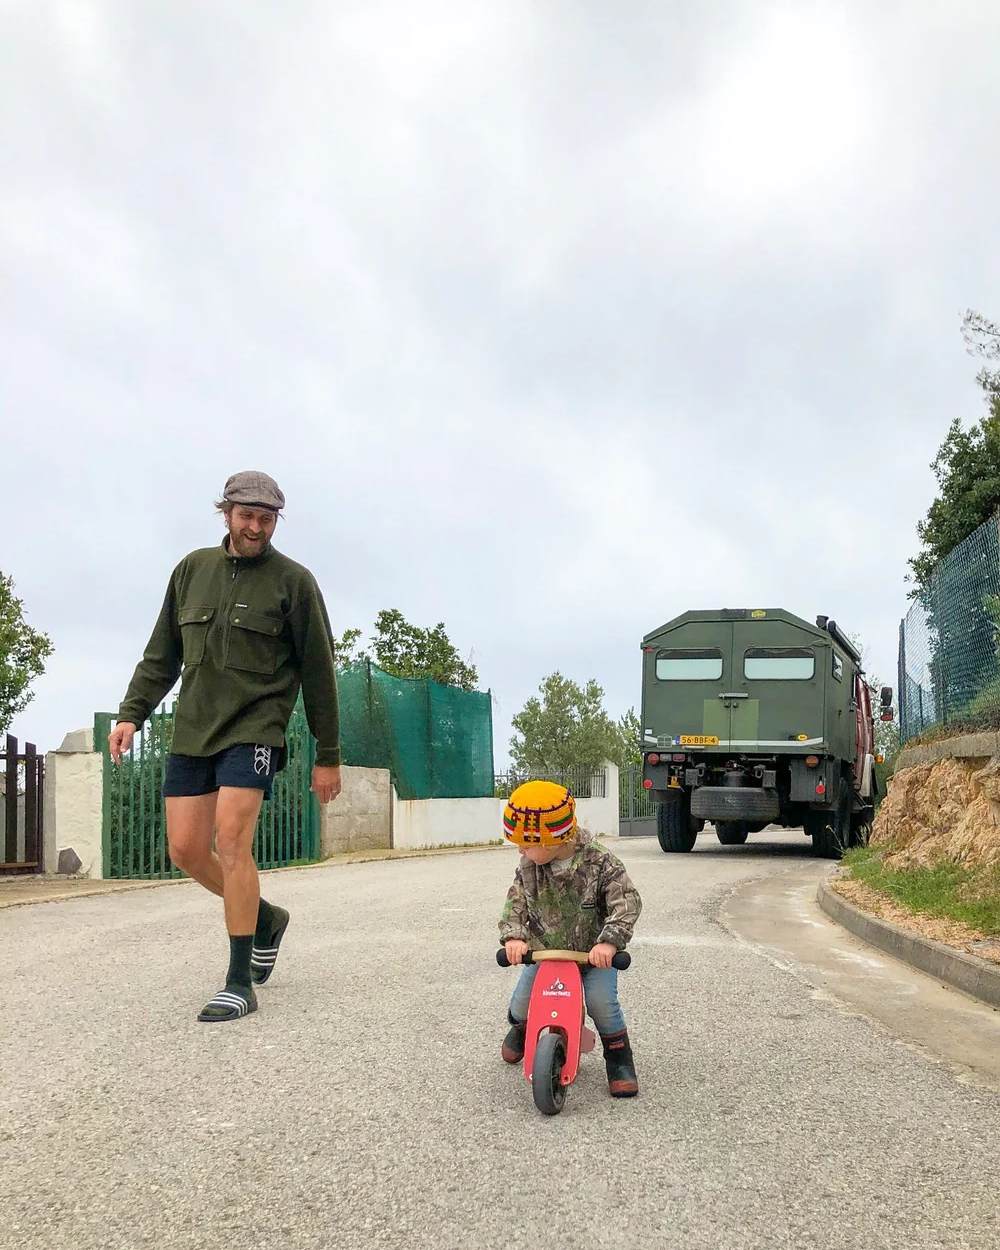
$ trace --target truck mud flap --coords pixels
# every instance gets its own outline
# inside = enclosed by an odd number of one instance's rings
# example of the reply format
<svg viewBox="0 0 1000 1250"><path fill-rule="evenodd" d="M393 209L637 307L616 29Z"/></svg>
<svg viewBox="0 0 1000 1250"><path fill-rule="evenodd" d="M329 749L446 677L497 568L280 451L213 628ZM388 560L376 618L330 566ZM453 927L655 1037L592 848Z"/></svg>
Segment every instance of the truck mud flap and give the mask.
<svg viewBox="0 0 1000 1250"><path fill-rule="evenodd" d="M740 821L769 823L778 819L781 810L776 791L753 787L713 787L703 786L694 790L691 799L691 816L713 821Z"/></svg>

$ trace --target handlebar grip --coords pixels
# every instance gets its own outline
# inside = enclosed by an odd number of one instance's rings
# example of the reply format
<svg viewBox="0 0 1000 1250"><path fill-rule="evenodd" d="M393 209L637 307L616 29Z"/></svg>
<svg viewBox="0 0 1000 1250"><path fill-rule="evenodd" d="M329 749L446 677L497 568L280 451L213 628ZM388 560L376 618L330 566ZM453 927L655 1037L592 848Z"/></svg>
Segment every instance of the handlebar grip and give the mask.
<svg viewBox="0 0 1000 1250"><path fill-rule="evenodd" d="M612 967L618 970L625 970L629 968L631 963L631 957L629 953L625 951L619 951L612 959Z"/></svg>
<svg viewBox="0 0 1000 1250"><path fill-rule="evenodd" d="M504 947L500 947L496 953L496 960L499 966L505 968L512 966L508 958ZM522 956L522 963L527 964L533 963L533 952L529 950Z"/></svg>

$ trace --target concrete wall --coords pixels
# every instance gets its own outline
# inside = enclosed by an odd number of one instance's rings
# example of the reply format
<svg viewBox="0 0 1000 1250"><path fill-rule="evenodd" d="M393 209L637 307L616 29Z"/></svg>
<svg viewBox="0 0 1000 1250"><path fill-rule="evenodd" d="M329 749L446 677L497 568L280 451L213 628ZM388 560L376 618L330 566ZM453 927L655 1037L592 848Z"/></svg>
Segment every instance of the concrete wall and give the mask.
<svg viewBox="0 0 1000 1250"><path fill-rule="evenodd" d="M413 849L422 847L488 843L502 837L502 816L506 800L490 798L471 798L416 800L398 800L393 790L393 846L398 849ZM617 836L619 831L618 768L610 763L605 766L607 771L606 797L577 800L578 823L598 837Z"/></svg>
<svg viewBox="0 0 1000 1250"><path fill-rule="evenodd" d="M394 796L389 770L342 766L343 789L339 797L332 803L321 806L320 841L320 857L325 858L338 853L390 848L391 842L392 805Z"/></svg>
<svg viewBox="0 0 1000 1250"><path fill-rule="evenodd" d="M72 851L80 862L77 871L83 876L102 878L102 805L103 761L101 752L93 750L93 730L79 730L67 735L59 749L46 754L44 822L45 826L45 867L48 872L57 872L62 851Z"/></svg>

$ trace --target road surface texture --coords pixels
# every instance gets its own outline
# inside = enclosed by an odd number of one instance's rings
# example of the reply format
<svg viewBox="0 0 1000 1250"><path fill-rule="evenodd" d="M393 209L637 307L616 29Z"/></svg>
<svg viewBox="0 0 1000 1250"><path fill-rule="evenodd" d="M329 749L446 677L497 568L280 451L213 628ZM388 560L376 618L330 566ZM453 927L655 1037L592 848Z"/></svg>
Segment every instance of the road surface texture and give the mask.
<svg viewBox="0 0 1000 1250"><path fill-rule="evenodd" d="M802 835L764 832L744 847L721 847L709 832L690 855L663 855L652 838L615 841L645 899L631 969L619 979L643 1088L635 1101L609 1100L599 1055L587 1056L561 1117L540 1117L521 1073L499 1059L506 1000L516 974L494 965L495 919L516 861L511 849L268 875L266 894L291 909L292 922L273 981L259 991L261 1011L238 1024L201 1025L194 1014L219 985L226 957L219 904L191 885L0 910L0 1247L22 1250L132 1250L137 1247L519 1249L523 1247L835 1248L1000 1248L1000 1016L863 947L827 921L810 901L825 863L811 859Z"/></svg>

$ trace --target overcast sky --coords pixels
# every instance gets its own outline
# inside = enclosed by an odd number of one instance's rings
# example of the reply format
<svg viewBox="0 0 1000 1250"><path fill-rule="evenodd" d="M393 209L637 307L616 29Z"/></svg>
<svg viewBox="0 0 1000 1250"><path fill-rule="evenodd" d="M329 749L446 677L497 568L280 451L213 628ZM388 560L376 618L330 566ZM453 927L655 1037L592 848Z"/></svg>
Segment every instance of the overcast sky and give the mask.
<svg viewBox="0 0 1000 1250"><path fill-rule="evenodd" d="M493 691L498 763L506 754L510 718L551 670L602 682L613 715L640 701L640 637L684 609L781 605L810 619L822 611L865 639L874 671L894 680L898 620L906 607L905 567L935 484L928 466L952 418L978 419L984 409L958 329L967 306L1000 317L999 5L987 2L815 3L547 0L303 3L0 1L3 194L0 198L0 470L4 507L0 562L56 651L14 733L48 748L120 700L179 556L221 537L211 506L230 472L259 467L277 478L289 502L276 544L317 574L337 632L395 606L420 625L441 621Z"/></svg>

